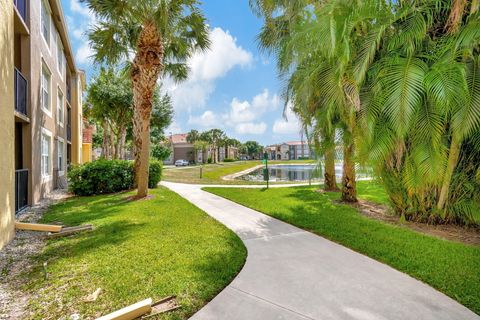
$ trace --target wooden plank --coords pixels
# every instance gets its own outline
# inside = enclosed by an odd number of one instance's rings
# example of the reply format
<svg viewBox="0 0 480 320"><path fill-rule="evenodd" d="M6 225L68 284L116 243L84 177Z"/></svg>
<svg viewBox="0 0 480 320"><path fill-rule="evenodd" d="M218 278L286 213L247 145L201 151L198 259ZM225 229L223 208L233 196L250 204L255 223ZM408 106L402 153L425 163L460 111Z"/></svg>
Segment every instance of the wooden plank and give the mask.
<svg viewBox="0 0 480 320"><path fill-rule="evenodd" d="M152 299L149 298L131 305L104 316L96 319L98 320L131 320L139 317L143 315L151 312Z"/></svg>
<svg viewBox="0 0 480 320"><path fill-rule="evenodd" d="M94 226L90 225L86 225L84 226L69 227L65 227L59 232L49 233L47 236L49 239L61 237L71 235L81 231L92 230Z"/></svg>
<svg viewBox="0 0 480 320"><path fill-rule="evenodd" d="M29 223L15 222L15 228L19 230L41 231L48 232L59 232L62 230L62 226L56 225L37 224L33 223Z"/></svg>

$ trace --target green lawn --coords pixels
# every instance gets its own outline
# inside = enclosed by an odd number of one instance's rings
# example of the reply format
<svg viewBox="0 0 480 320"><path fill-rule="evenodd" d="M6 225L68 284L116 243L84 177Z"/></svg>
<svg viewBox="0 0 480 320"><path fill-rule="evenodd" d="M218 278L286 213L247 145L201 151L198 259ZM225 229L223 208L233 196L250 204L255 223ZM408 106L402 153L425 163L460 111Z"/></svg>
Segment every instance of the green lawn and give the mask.
<svg viewBox="0 0 480 320"><path fill-rule="evenodd" d="M186 319L211 299L229 283L240 270L246 258L246 249L240 239L233 233L188 202L169 190L162 187L151 191L152 199L132 202L125 199L133 193L91 197L74 198L53 206L41 222L58 222L66 225L93 224L96 229L73 237L50 240L45 250L34 261L36 268L26 276L26 289L33 293L29 307L35 319L45 319L48 313L51 319L68 318L72 313L79 312L82 319L93 318L149 297L155 300L170 295L177 295L182 308L159 319ZM103 292L96 302L85 303L81 299L97 289L102 288ZM48 260L48 280L45 281L41 265Z"/></svg>
<svg viewBox="0 0 480 320"><path fill-rule="evenodd" d="M204 188L208 191L265 213L269 215L320 235L374 258L427 283L463 304L480 315L480 248L440 239L413 231L405 227L385 223L362 216L352 207L331 201L339 199L339 193L317 193L313 187L297 187L293 188L247 189ZM372 182L358 182L359 197L382 204L387 200L384 191Z"/></svg>
<svg viewBox="0 0 480 320"><path fill-rule="evenodd" d="M223 180L222 177L242 171L262 164L262 161L239 161L227 163L209 164L201 166L184 167L174 168L164 168L162 179L166 181L177 182L182 183L203 184L260 184L256 182L244 181L236 179L232 181ZM269 164L296 163L314 163L314 160L292 160L288 161L269 161ZM200 168L202 167L203 173L202 178L200 178Z"/></svg>

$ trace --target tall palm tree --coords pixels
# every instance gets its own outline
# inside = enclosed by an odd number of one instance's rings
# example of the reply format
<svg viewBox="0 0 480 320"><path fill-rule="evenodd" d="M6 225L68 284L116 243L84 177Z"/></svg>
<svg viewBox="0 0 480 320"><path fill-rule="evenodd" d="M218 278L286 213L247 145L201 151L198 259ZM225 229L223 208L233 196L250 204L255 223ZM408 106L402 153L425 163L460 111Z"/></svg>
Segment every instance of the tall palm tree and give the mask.
<svg viewBox="0 0 480 320"><path fill-rule="evenodd" d="M148 193L148 179L150 144L150 120L155 86L159 78L169 75L178 80L184 80L187 76L186 59L192 55L196 50L206 50L209 46L208 28L204 17L199 8L199 1L195 0L81 0L91 9L98 19L98 23L89 32L90 43L94 51L95 62L113 64L124 61L129 61L133 57L130 68L130 74L133 85L134 107L134 139L136 147L135 166L138 198L145 197Z"/></svg>
<svg viewBox="0 0 480 320"><path fill-rule="evenodd" d="M196 141L197 143L200 139L200 132L199 134L198 130L192 129L191 131L187 133L187 137L186 138L187 142L193 145L194 145L194 158L195 164L197 161L197 152Z"/></svg>

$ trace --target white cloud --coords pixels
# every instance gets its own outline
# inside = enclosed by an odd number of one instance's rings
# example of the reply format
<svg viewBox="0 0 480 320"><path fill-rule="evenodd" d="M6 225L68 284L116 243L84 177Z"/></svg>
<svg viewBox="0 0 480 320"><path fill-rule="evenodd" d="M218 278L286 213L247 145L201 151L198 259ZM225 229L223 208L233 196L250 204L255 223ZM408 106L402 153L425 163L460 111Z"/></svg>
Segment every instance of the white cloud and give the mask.
<svg viewBox="0 0 480 320"><path fill-rule="evenodd" d="M247 101L240 101L235 97L230 104L231 108L230 113L223 117L230 123L237 123L246 122L254 120L256 116L252 109L251 104Z"/></svg>
<svg viewBox="0 0 480 320"><path fill-rule="evenodd" d="M175 134L182 133L182 129L180 125L176 121L172 121L172 123L166 128L164 132L169 135L171 134Z"/></svg>
<svg viewBox="0 0 480 320"><path fill-rule="evenodd" d="M81 44L81 45L77 50L76 54L75 55L76 62L81 64L90 63L91 61L91 57L93 54L93 52L91 48L88 43L89 42L85 42Z"/></svg>
<svg viewBox="0 0 480 320"><path fill-rule="evenodd" d="M254 123L252 122L248 122L244 123L240 123L235 126L235 132L239 134L248 134L259 135L265 133L267 126L265 122Z"/></svg>
<svg viewBox="0 0 480 320"><path fill-rule="evenodd" d="M301 130L301 124L298 118L294 113L291 108L291 105L288 105L286 111L285 118L279 118L275 120L273 127L273 133L278 134L298 134Z"/></svg>
<svg viewBox="0 0 480 320"><path fill-rule="evenodd" d="M253 60L253 55L237 44L237 40L229 32L219 28L214 28L210 33L211 46L209 50L205 52L197 52L189 59L188 64L190 68L189 78L186 81L179 84L175 84L170 80L165 81L165 86L172 96L173 103L176 110L191 110L195 108L204 108L209 97L215 89L215 81L220 78L224 77L230 70L238 66L245 67L250 66Z"/></svg>
<svg viewBox="0 0 480 320"><path fill-rule="evenodd" d="M86 6L79 4L81 3L77 0L70 0L70 10L73 12L78 13L87 17L90 17L91 15L90 11Z"/></svg>
<svg viewBox="0 0 480 320"><path fill-rule="evenodd" d="M190 116L188 122L190 124L197 125L203 127L208 127L208 128L219 125L217 116L216 116L212 111L208 110L198 117Z"/></svg>
<svg viewBox="0 0 480 320"><path fill-rule="evenodd" d="M233 98L230 104L230 111L222 116L224 120L227 125L234 126L239 123L250 122L258 119L264 114L269 111L277 109L281 102L280 98L275 94L270 96L268 89L264 89L261 93L253 97L251 101L241 101L237 98Z"/></svg>
<svg viewBox="0 0 480 320"><path fill-rule="evenodd" d="M75 41L75 42L79 44L75 53L75 58L78 64L88 64L92 63L91 57L93 53L88 43L88 39L86 33L90 25L94 24L96 20L95 16L88 8L85 4L81 4L79 0L70 0L70 10L75 16L67 16L67 20L68 26Z"/></svg>
<svg viewBox="0 0 480 320"><path fill-rule="evenodd" d="M280 107L281 101L281 100L279 96L275 94L271 96L270 97L269 90L264 88L263 92L255 96L252 101L252 105L254 109L259 110L256 112L262 112L271 111L277 109L279 105Z"/></svg>

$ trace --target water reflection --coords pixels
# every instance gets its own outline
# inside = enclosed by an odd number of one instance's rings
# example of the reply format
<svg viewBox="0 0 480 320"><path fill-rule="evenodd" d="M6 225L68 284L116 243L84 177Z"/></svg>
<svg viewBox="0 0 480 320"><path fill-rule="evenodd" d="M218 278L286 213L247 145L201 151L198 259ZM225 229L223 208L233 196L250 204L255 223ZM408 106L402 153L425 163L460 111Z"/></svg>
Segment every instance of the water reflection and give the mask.
<svg viewBox="0 0 480 320"><path fill-rule="evenodd" d="M269 166L269 171L270 181L307 181L311 179L313 181L322 179L323 175L319 173L319 171L315 169L316 165L307 164L303 165L275 165ZM240 179L250 181L264 181L263 172L264 168L260 168L238 178ZM335 170L336 176L341 177L342 175L342 165L336 165Z"/></svg>

